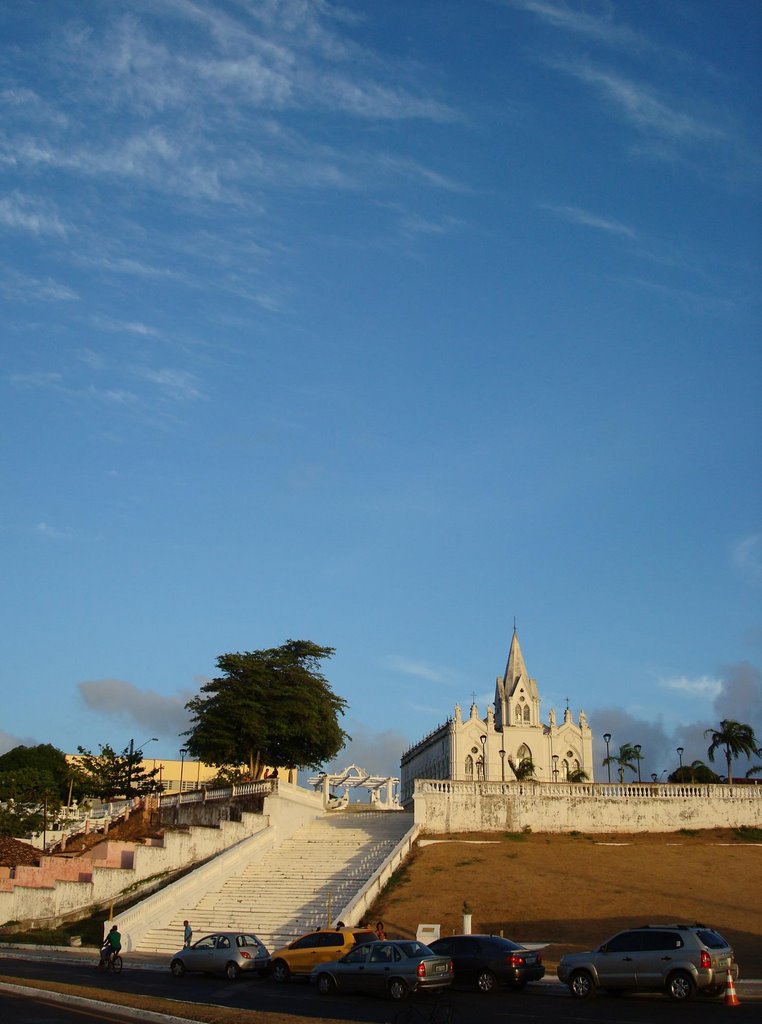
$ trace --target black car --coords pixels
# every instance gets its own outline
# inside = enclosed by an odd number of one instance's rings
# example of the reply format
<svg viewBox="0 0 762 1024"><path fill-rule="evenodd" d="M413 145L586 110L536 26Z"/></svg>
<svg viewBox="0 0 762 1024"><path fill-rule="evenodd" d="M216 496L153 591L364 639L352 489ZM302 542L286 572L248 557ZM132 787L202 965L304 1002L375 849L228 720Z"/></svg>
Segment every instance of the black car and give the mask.
<svg viewBox="0 0 762 1024"><path fill-rule="evenodd" d="M475 985L478 990L485 993L493 991L500 983L517 989L522 988L530 981L540 980L544 976L545 970L539 954L503 937L491 935L455 935L441 938L427 944L433 952L450 957L453 962L455 983Z"/></svg>

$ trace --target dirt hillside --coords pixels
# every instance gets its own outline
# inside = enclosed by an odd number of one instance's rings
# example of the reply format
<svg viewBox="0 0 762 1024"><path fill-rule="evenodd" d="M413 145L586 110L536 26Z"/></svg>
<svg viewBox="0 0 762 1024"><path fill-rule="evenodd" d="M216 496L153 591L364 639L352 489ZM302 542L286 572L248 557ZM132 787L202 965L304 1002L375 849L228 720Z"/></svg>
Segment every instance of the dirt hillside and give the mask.
<svg viewBox="0 0 762 1024"><path fill-rule="evenodd" d="M715 830L692 833L617 835L547 835L494 833L423 837L410 861L397 873L368 916L371 921L384 920L388 935L413 936L419 923L439 923L443 934L460 931L463 900L471 905L473 932L500 932L517 941L549 942L542 956L553 971L562 952L593 947L622 927L648 923L701 921L718 929L733 946L744 977L762 978L762 831Z"/></svg>

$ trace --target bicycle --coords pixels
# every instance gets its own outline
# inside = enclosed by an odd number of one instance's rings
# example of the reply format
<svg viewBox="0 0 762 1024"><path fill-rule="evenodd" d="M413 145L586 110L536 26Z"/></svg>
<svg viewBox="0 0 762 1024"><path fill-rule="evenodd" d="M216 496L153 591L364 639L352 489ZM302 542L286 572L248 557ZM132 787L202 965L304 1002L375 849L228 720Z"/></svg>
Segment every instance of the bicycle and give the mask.
<svg viewBox="0 0 762 1024"><path fill-rule="evenodd" d="M98 970L107 972L120 973L123 967L123 962L121 956L117 953L111 952L105 958L101 958L98 965Z"/></svg>

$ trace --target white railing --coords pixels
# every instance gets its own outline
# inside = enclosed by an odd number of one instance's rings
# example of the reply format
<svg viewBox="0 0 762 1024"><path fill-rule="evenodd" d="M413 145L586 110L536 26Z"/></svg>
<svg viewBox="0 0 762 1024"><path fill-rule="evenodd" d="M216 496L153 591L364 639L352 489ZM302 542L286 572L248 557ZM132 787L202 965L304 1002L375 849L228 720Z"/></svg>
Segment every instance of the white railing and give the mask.
<svg viewBox="0 0 762 1024"><path fill-rule="evenodd" d="M248 796L267 796L278 792L278 778L273 778L250 782L211 787L205 787L180 793L163 794L159 798L159 807L164 808L218 800L228 800Z"/></svg>
<svg viewBox="0 0 762 1024"><path fill-rule="evenodd" d="M550 783L531 781L505 781L431 780L415 779L416 793L459 794L471 794L478 793L484 796L498 795L551 797L607 799L618 798L676 799L695 798L762 800L762 786L714 784L626 782L622 783Z"/></svg>

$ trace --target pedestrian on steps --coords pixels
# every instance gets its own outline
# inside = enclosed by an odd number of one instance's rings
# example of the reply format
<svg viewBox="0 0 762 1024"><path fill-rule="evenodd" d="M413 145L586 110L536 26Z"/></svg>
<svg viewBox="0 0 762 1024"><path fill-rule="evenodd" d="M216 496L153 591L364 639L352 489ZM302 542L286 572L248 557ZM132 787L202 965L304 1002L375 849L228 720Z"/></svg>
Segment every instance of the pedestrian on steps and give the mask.
<svg viewBox="0 0 762 1024"><path fill-rule="evenodd" d="M192 929L190 924L187 919L183 921L184 929L184 948L190 947L192 938Z"/></svg>

